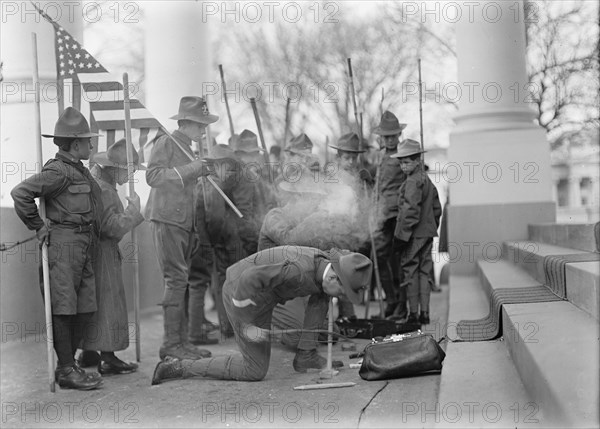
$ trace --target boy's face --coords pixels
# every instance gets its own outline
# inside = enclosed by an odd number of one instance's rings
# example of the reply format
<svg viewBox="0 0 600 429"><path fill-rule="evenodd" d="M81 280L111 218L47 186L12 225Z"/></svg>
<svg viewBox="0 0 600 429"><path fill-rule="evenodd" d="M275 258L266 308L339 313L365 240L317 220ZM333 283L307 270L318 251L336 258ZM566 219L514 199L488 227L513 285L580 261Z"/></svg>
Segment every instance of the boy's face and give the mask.
<svg viewBox="0 0 600 429"><path fill-rule="evenodd" d="M73 154L80 160L88 160L91 154L93 147L91 142L91 138L79 138L71 145L75 147L76 154Z"/></svg>
<svg viewBox="0 0 600 429"><path fill-rule="evenodd" d="M358 153L339 151L338 154L338 163L341 170L350 171L356 168L358 161Z"/></svg>
<svg viewBox="0 0 600 429"><path fill-rule="evenodd" d="M419 159L411 160L411 159L407 157L405 158L400 158L399 160L401 169L406 175L410 175L416 168L420 161Z"/></svg>
<svg viewBox="0 0 600 429"><path fill-rule="evenodd" d="M381 136L384 144L385 148L389 150L396 150L397 147L399 143L399 139L401 135L402 134L394 134L396 135Z"/></svg>

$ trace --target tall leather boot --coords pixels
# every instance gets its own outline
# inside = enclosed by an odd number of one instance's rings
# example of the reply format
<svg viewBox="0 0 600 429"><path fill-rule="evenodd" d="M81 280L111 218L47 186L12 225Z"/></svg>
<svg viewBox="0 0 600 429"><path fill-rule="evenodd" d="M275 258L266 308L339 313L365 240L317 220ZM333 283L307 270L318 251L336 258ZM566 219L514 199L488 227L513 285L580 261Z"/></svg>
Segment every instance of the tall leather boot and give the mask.
<svg viewBox="0 0 600 429"><path fill-rule="evenodd" d="M189 292L188 314L189 316L188 333L189 331L188 338L190 343L194 345L205 345L218 343L218 338L209 338L208 334L211 330L212 326L206 323L204 307L205 303L205 295L209 285L204 284L194 289L190 287Z"/></svg>
<svg viewBox="0 0 600 429"><path fill-rule="evenodd" d="M183 323L185 319L182 307L177 305L163 305L164 325L164 332L163 343L159 351L159 356L161 360L169 356L180 359L196 359L211 356L210 351L201 349L194 349L186 346L181 334L186 331L183 327Z"/></svg>

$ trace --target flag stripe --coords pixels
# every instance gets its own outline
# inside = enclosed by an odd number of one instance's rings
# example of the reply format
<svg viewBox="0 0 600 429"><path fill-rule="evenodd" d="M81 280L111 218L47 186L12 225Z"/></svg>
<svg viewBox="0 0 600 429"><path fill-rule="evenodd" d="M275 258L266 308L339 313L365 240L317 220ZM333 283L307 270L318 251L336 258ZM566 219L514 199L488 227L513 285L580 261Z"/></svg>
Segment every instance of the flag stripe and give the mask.
<svg viewBox="0 0 600 429"><path fill-rule="evenodd" d="M107 143L106 145L107 149L111 147L115 142L115 131L114 129L110 129L108 130L107 131Z"/></svg>
<svg viewBox="0 0 600 429"><path fill-rule="evenodd" d="M159 127L160 125L156 119L152 118L144 118L140 119L131 119L131 128L157 128L157 123ZM114 129L119 130L124 130L125 126L124 120L109 120L105 121L97 121L98 127L101 130L110 130Z"/></svg>
<svg viewBox="0 0 600 429"><path fill-rule="evenodd" d="M123 100L118 100L116 101L89 102L90 107L94 112L103 111L115 110L119 110L123 111L124 107L124 103ZM134 99L130 101L130 109L145 109L144 105L138 100ZM147 110L146 111L146 116L151 116Z"/></svg>
<svg viewBox="0 0 600 429"><path fill-rule="evenodd" d="M123 85L118 82L108 81L110 82L94 82L82 83L83 88L87 92L96 92L117 91L123 89Z"/></svg>

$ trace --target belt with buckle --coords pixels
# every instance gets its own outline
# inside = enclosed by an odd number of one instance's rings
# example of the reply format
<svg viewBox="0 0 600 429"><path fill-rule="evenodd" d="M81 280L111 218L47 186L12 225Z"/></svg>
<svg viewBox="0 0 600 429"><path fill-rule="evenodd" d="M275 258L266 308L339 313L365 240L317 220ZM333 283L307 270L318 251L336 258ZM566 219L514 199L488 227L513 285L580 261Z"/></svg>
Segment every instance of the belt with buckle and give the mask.
<svg viewBox="0 0 600 429"><path fill-rule="evenodd" d="M64 223L60 224L54 224L54 222L52 226L55 226L59 228L65 228L74 230L74 232L79 233L84 233L89 232L93 230L93 224L68 224Z"/></svg>

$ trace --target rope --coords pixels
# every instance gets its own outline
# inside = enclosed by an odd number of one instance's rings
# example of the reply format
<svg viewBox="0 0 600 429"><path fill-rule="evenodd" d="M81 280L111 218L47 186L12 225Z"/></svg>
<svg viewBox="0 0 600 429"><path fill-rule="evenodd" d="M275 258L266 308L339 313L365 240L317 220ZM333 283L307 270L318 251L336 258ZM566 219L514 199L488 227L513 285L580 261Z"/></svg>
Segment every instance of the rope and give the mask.
<svg viewBox="0 0 600 429"><path fill-rule="evenodd" d="M6 251L11 249L17 246L33 240L37 238L37 234L32 236L24 240L15 242L15 243L10 244L4 243L0 243L0 251Z"/></svg>

